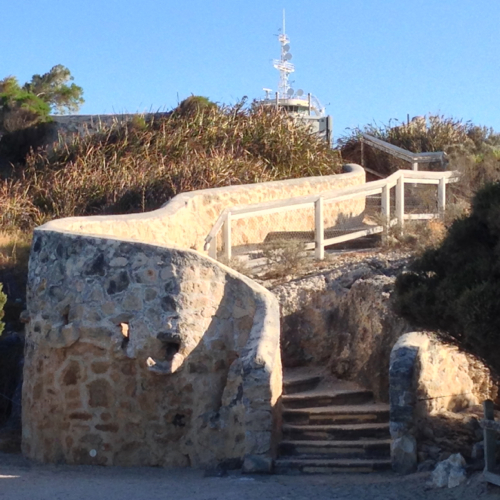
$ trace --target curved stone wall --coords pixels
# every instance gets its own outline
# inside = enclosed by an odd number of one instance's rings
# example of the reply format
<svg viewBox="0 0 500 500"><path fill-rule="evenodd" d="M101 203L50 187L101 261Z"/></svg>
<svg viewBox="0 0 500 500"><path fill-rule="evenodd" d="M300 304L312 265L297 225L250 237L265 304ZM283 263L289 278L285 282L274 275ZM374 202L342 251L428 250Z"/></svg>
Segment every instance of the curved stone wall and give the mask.
<svg viewBox="0 0 500 500"><path fill-rule="evenodd" d="M23 451L29 457L40 461L113 465L213 465L224 461L272 457L273 412L281 392L281 369L279 347L279 315L277 303L269 292L242 276L193 251L155 246L128 241L53 232L40 228L35 233L30 264L28 302L30 321L27 328L23 404Z"/></svg>
<svg viewBox="0 0 500 500"><path fill-rule="evenodd" d="M225 207L317 193L364 182L364 171L358 166L350 166L348 174L214 189L182 194L155 212L122 216L69 218L53 221L35 229L28 276L28 311L23 396L23 453L39 461L112 465L211 466L243 464L245 471L270 471L279 427L279 399L282 391L279 339L279 307L273 295L256 283L192 249L202 249L205 237ZM339 208L352 215L352 203Z"/></svg>
<svg viewBox="0 0 500 500"><path fill-rule="evenodd" d="M51 230L120 237L156 244L175 245L203 252L204 241L223 210L229 207L310 195L365 183L365 173L363 168L358 165L345 165L345 173L336 175L304 178L247 185L240 185L188 192L176 196L161 208L152 212L115 216L73 217L49 222L44 227ZM238 221L233 226L233 245L264 241L268 232L288 230L300 231L314 229L314 215L312 209L303 209ZM340 214L344 217L357 217L364 211L364 199L358 199L325 206L325 226L334 225Z"/></svg>

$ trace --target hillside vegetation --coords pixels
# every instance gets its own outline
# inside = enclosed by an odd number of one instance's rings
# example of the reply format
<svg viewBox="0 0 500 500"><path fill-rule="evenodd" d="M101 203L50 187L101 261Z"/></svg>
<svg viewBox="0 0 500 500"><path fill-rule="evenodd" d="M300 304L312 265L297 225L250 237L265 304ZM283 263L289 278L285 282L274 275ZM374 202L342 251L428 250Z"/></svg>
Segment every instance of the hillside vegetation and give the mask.
<svg viewBox="0 0 500 500"><path fill-rule="evenodd" d="M418 117L407 123L401 123L396 120L384 125L372 124L352 130L351 133L339 139L338 146L344 160L360 163L361 157L360 139L361 134L368 134L412 152L430 152L443 151L447 154L450 168L462 172L461 182L453 188L456 195L469 200L477 190L486 184L500 179L500 135L492 129L444 116L431 114L423 117ZM365 147L365 164L382 175L388 175L401 168L412 168L408 163L370 147ZM441 165L430 165L425 168L440 169Z"/></svg>
<svg viewBox="0 0 500 500"><path fill-rule="evenodd" d="M414 325L439 332L445 340L457 343L463 348L480 357L500 376L500 317L497 313L500 309L500 182L485 185L474 197L470 214L454 221L441 245L433 249L429 249L412 263L408 271L397 277L395 293L397 311Z"/></svg>
<svg viewBox="0 0 500 500"><path fill-rule="evenodd" d="M133 213L157 209L178 193L215 187L339 173L342 169L340 155L305 127L299 125L284 113L271 107L246 106L244 101L232 106L218 106L205 98L192 96L184 101L170 113L134 117L129 123L117 123L93 135L68 137L47 149L33 151L10 169L8 177L0 180L0 279L8 296L5 319L12 321L17 317L24 301L27 260L32 230L38 225L55 218L78 216ZM22 139L31 137L27 128L23 133Z"/></svg>
<svg viewBox="0 0 500 500"><path fill-rule="evenodd" d="M81 137L77 136L67 143L62 141L49 151L45 150L32 153L27 157L25 166L18 168L13 176L0 184L0 230L19 229L30 230L37 225L53 218L83 215L112 214L148 211L158 208L178 193L194 190L223 186L338 173L341 169L340 157L329 145L292 120L289 116L273 108L253 105L245 109L242 103L227 108L191 100L191 104L184 102L170 114L153 116L148 118L138 116L128 123L115 125L90 136Z"/></svg>

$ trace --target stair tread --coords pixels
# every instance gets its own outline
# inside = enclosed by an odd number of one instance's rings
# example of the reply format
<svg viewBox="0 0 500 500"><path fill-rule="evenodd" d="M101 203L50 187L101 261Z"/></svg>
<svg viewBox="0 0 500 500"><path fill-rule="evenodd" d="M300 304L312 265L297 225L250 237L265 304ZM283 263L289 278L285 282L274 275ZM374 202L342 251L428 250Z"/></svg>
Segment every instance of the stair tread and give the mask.
<svg viewBox="0 0 500 500"><path fill-rule="evenodd" d="M283 400L303 400L311 398L320 397L330 397L338 395L354 394L363 393L371 393L371 391L363 389L330 389L322 387L317 387L319 388L314 389L293 394L285 395L281 396Z"/></svg>
<svg viewBox="0 0 500 500"><path fill-rule="evenodd" d="M299 383L297 382L325 376L325 370L322 368L301 367L301 368L290 369L286 370L283 374L283 383L288 384Z"/></svg>
<svg viewBox="0 0 500 500"><path fill-rule="evenodd" d="M343 465L347 466L352 465L391 464L391 458L385 458L331 458L327 459L321 458L310 458L297 456L293 458L278 458L275 462L276 465L292 465L296 464L303 465L317 465L321 466L330 465Z"/></svg>
<svg viewBox="0 0 500 500"><path fill-rule="evenodd" d="M283 430L289 430L293 429L298 430L305 430L309 431L318 430L326 430L330 429L335 430L353 430L385 428L389 429L389 423L369 423L347 424L288 424L287 423L283 424Z"/></svg>
<svg viewBox="0 0 500 500"><path fill-rule="evenodd" d="M391 445L391 438L384 439L370 438L365 439L355 440L335 440L331 441L323 440L284 440L279 444L290 446L302 446L319 447L317 448L325 447L329 448L344 447L354 446L359 447L359 446L382 445Z"/></svg>
<svg viewBox="0 0 500 500"><path fill-rule="evenodd" d="M364 404L340 405L330 405L318 407L304 408L284 408L282 413L311 414L325 414L332 413L336 414L343 413L353 413L353 414L378 412L389 411L390 407L388 404L382 403L362 403Z"/></svg>

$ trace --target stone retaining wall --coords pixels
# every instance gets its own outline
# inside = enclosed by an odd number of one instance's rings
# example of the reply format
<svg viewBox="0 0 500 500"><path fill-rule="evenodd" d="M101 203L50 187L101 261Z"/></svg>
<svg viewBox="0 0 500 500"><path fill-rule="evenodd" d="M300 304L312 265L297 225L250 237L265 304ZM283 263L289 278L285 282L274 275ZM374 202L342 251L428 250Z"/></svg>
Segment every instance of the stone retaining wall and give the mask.
<svg viewBox="0 0 500 500"><path fill-rule="evenodd" d="M417 441L420 436L427 433L431 418L446 412L456 412L480 403L486 399L497 399L497 386L492 378L489 370L482 362L470 355L461 351L457 347L440 341L435 334L422 332L412 332L402 336L392 349L390 360L390 393L391 415L390 429L393 441L392 445L393 469L403 473L411 472L416 469L419 447Z"/></svg>
<svg viewBox="0 0 500 500"><path fill-rule="evenodd" d="M203 252L205 239L223 210L230 207L283 199L314 194L364 184L365 180L365 171L359 165L346 165L344 174L296 179L245 185L240 185L188 192L176 196L161 208L151 212L118 216L75 217L52 221L45 225L48 229L132 239L148 243L169 245L173 244L185 248L190 248ZM314 228L314 208L284 212L237 221L233 223L232 239L233 245L263 242L270 232L281 231L307 231ZM325 204L325 227L334 226L338 219L359 219L362 215L365 205L363 197L354 200L331 204Z"/></svg>
<svg viewBox="0 0 500 500"><path fill-rule="evenodd" d="M197 191L178 195L162 208L150 213L103 217L79 217L52 221L35 230L28 277L26 348L23 396L23 453L39 461L112 465L213 466L223 464L235 466L242 463L245 471L270 471L278 435L282 369L279 344L279 308L274 296L259 285L198 252L221 211L231 206L306 195L364 183L364 169L352 164L346 174ZM233 234L234 243L265 239L264 225ZM365 201L341 203L335 210L344 217L360 216ZM290 229L289 214L279 220ZM301 230L300 218L291 229Z"/></svg>
<svg viewBox="0 0 500 500"><path fill-rule="evenodd" d="M213 466L226 463L239 464L245 459L248 470L270 469L277 405L281 390L281 369L279 345L279 313L277 303L271 294L250 280L193 251L145 244L137 242L50 231L43 227L35 231L29 270L28 313L23 399L23 452L30 458L45 462L112 465Z"/></svg>

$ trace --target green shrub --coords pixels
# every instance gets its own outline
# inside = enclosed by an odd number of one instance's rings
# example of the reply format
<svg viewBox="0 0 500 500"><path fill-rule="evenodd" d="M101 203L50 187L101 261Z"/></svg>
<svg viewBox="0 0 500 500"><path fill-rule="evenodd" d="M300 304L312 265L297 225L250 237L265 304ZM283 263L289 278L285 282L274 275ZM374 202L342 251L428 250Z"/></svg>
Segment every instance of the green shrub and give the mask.
<svg viewBox="0 0 500 500"><path fill-rule="evenodd" d="M5 325L1 320L3 318L4 314L4 307L7 301L7 297L2 291L3 285L4 284L0 283L0 335L2 334L4 329Z"/></svg>
<svg viewBox="0 0 500 500"><path fill-rule="evenodd" d="M500 275L500 183L486 185L474 196L470 215L456 220L451 226L441 246L427 251L412 263L408 271L397 277L395 291L395 307L399 313L416 326L439 331L444 338L457 342L460 346L485 360L496 372L500 374L500 295L499 291Z"/></svg>

